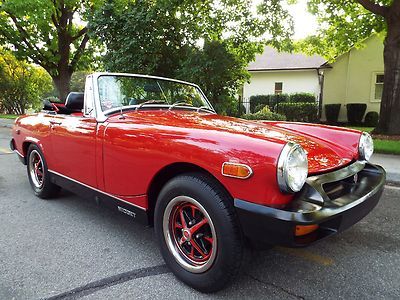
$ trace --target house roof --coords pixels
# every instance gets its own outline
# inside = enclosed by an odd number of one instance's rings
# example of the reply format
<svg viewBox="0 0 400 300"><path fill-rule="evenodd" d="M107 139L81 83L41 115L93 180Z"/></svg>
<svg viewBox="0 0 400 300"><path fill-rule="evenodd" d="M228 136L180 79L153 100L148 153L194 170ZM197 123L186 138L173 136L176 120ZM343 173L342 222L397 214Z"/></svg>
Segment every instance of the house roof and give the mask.
<svg viewBox="0 0 400 300"><path fill-rule="evenodd" d="M326 59L318 55L308 56L304 54L299 53L295 53L279 52L275 49L271 47L266 46L262 54L256 55L256 59L248 65L247 70L250 71L257 71L280 70L290 70L313 69L330 67Z"/></svg>

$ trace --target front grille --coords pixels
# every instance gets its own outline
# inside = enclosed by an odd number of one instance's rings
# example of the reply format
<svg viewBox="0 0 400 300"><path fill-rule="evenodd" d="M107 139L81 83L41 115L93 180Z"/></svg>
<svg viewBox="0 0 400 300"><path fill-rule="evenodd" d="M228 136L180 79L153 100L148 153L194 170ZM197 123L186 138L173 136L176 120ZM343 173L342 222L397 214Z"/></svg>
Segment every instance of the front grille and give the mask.
<svg viewBox="0 0 400 300"><path fill-rule="evenodd" d="M326 183L322 186L326 194L329 198L329 199L334 200L343 196L350 193L352 190L357 184L358 178L358 174L349 177L335 182Z"/></svg>

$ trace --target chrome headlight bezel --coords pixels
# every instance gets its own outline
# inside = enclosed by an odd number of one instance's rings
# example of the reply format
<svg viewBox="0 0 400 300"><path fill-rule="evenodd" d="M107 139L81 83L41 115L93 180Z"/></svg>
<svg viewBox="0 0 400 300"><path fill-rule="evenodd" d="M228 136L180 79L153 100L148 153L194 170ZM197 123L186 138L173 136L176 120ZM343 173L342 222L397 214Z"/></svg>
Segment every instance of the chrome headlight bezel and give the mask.
<svg viewBox="0 0 400 300"><path fill-rule="evenodd" d="M278 160L277 171L277 179L279 187L282 192L289 193L294 193L300 191L304 185L306 181L308 174L308 163L307 154L305 150L298 144L292 142L288 142L282 150ZM296 160L299 168L302 173L300 173L300 178L298 178L298 182L294 182L289 178L293 178L293 176L289 176L291 167L290 162L293 158L295 161L294 166L292 161L292 168L296 167Z"/></svg>
<svg viewBox="0 0 400 300"><path fill-rule="evenodd" d="M366 132L363 132L360 137L359 142L358 148L359 156L361 160L369 161L374 151L374 147L373 140L371 136L371 135Z"/></svg>

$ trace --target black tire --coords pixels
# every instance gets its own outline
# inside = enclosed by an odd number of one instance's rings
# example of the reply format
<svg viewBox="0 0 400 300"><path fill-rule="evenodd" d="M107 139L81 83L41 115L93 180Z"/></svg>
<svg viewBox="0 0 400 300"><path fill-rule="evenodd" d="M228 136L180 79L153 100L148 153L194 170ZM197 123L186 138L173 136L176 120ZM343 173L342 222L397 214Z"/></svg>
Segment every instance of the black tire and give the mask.
<svg viewBox="0 0 400 300"><path fill-rule="evenodd" d="M188 173L174 178L167 182L161 191L158 197L155 210L155 232L163 258L176 277L196 290L207 293L214 292L222 289L234 279L241 269L244 250L244 241L237 216L233 206L232 197L213 179L200 173ZM188 234L195 226L201 222L205 223L198 231ZM195 245L200 248L201 252L197 251ZM181 219L180 215L184 215L184 220ZM187 226L184 230L183 221ZM193 206L199 208L193 210Z"/></svg>
<svg viewBox="0 0 400 300"><path fill-rule="evenodd" d="M35 195L40 198L44 199L48 199L57 196L61 188L50 181L50 175L48 171L48 167L43 154L39 147L35 144L31 144L28 149L27 160L27 168L28 178ZM40 176L39 174L43 174ZM38 171L34 170L37 169Z"/></svg>

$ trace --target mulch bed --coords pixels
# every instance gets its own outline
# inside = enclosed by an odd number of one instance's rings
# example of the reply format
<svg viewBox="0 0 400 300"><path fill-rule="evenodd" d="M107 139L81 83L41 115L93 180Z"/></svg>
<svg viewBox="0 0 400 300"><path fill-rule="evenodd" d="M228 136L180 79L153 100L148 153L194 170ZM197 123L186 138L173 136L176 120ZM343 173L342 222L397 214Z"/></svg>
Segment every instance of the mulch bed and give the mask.
<svg viewBox="0 0 400 300"><path fill-rule="evenodd" d="M376 134L372 134L372 137L375 139L385 140L389 140L400 141L400 135L388 135Z"/></svg>

